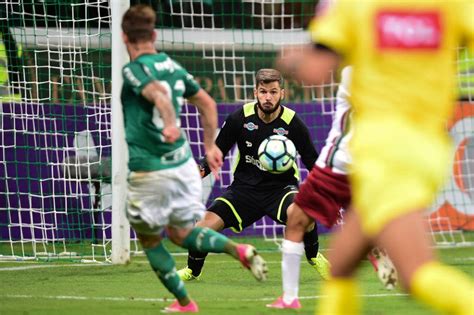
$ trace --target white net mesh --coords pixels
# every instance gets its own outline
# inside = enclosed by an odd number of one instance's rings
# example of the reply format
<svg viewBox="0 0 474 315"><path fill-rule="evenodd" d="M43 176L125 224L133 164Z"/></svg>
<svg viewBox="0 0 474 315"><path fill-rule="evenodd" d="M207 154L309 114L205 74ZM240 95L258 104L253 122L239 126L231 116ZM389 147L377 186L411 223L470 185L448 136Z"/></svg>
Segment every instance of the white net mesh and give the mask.
<svg viewBox="0 0 474 315"><path fill-rule="evenodd" d="M111 141L111 72L110 68L111 50L110 13L109 2L96 0L70 3L54 2L0 1L1 43L0 52L0 192L0 257L68 257L74 259L109 259L111 232L111 202L110 175ZM217 101L220 121L244 103L253 100L254 75L259 68L272 67L275 54L284 45L308 42L308 34L303 30L312 14L314 2L250 1L178 1L151 3L159 14L157 49L165 50L186 68ZM442 244L458 244L463 242L461 230L474 230L474 57L460 48L458 64L461 99L455 120L448 125L456 146L453 156L453 173L431 210L433 237ZM336 79L326 86L300 86L291 80L284 81L287 94L286 103L297 111L310 130L315 146L320 150L329 129L334 108L337 83ZM233 150L227 157L218 182L209 177L204 180L205 190L203 201L208 203L225 189L233 179L231 169L237 151ZM197 158L203 156L202 137L195 108L185 105L182 119ZM282 235L283 228L267 218L253 225L247 233L278 242ZM138 250L137 243L133 240L132 251ZM304 179L308 171L301 167Z"/></svg>

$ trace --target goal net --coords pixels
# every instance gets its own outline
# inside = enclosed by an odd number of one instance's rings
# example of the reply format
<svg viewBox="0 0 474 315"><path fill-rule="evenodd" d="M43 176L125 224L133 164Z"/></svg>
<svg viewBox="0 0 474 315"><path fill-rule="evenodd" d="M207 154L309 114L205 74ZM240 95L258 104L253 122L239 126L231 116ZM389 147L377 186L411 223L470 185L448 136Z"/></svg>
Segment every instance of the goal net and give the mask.
<svg viewBox="0 0 474 315"><path fill-rule="evenodd" d="M111 226L111 191L110 187L111 169L111 98L110 31L111 17L108 1L1 1L0 92L0 186L0 258L39 258L66 257L76 259L99 256L108 259L110 252Z"/></svg>
<svg viewBox="0 0 474 315"><path fill-rule="evenodd" d="M110 260L112 233L112 196L111 179L112 145L111 100L112 68L111 64L112 20L121 18L112 15L109 1L89 0L52 1L0 1L0 259L50 259L60 257L81 260ZM253 100L254 76L258 69L272 66L277 51L284 45L308 42L308 35L304 30L313 14L316 1L250 0L237 1L187 0L140 1L152 5L158 13L157 48L165 51L182 64L217 101L220 125L226 116L244 103ZM460 48L458 62L461 97L455 119L447 125L457 147L453 155L452 176L431 209L430 220L435 239L444 244L460 243L463 235L457 231L474 230L474 99L474 57ZM337 86L337 74L333 83L324 86L301 87L293 80L285 80L284 86L287 92L286 105L297 111L310 130L314 145L320 150L331 124ZM183 109L182 122L190 140L195 158L203 156L202 135L195 107L186 104ZM226 158L219 182L209 177L205 179L203 201L208 204L232 182L231 166L236 153L234 148ZM241 233L276 241L282 237L283 228L266 217ZM131 252L140 249L131 230ZM301 166L302 180L308 172Z"/></svg>

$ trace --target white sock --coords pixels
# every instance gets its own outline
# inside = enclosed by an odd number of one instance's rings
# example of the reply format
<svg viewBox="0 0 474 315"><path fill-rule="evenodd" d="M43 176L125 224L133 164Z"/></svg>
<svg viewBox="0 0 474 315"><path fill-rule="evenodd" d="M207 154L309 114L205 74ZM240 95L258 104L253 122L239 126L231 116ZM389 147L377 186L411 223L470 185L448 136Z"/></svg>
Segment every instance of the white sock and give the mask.
<svg viewBox="0 0 474 315"><path fill-rule="evenodd" d="M282 243L282 269L283 291L283 299L284 303L289 304L296 298L298 297L301 256L303 255L304 251L304 243L302 242L299 243L290 241L285 239Z"/></svg>

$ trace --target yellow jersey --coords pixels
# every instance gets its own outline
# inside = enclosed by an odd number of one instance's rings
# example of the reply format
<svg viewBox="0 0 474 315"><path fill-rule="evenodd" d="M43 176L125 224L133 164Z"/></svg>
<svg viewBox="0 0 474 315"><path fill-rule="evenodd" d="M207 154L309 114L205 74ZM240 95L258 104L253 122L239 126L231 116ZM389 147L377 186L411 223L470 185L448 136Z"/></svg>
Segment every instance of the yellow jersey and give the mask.
<svg viewBox="0 0 474 315"><path fill-rule="evenodd" d="M355 68L351 86L352 100L356 115L363 119L366 114L375 117L380 114L402 115L427 128L442 128L452 112L456 81L454 60L457 52L457 47L464 44L474 48L474 1L447 0L441 1L424 0L406 1L375 0L367 1L338 0L323 13L315 19L310 30L314 42L326 45L344 57L346 62Z"/></svg>
<svg viewBox="0 0 474 315"><path fill-rule="evenodd" d="M474 35L474 1L426 1L422 0L408 1L359 1L339 0L323 14L316 18L311 28L313 40L338 52L353 69L352 83L350 87L352 97L354 132L350 148L354 163L351 175L354 209L360 216L363 230L369 235L375 235L391 220L408 212L424 209L431 203L447 174L450 147L445 126L453 111L456 80L455 60L457 49L463 42L472 46Z"/></svg>

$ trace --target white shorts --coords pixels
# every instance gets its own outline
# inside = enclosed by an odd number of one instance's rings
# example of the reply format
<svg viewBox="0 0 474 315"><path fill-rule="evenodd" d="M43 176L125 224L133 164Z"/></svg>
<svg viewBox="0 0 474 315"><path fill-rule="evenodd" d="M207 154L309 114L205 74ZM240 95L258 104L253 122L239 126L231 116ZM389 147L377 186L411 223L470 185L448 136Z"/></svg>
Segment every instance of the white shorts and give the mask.
<svg viewBox="0 0 474 315"><path fill-rule="evenodd" d="M202 182L198 170L196 162L191 158L184 164L175 168L168 169L145 173L139 173L131 172L128 179L128 199L127 216L131 224L135 231L141 234L154 235L161 233L165 226L169 225L183 228L192 226L195 222L203 217L205 208L201 201L202 195Z"/></svg>

